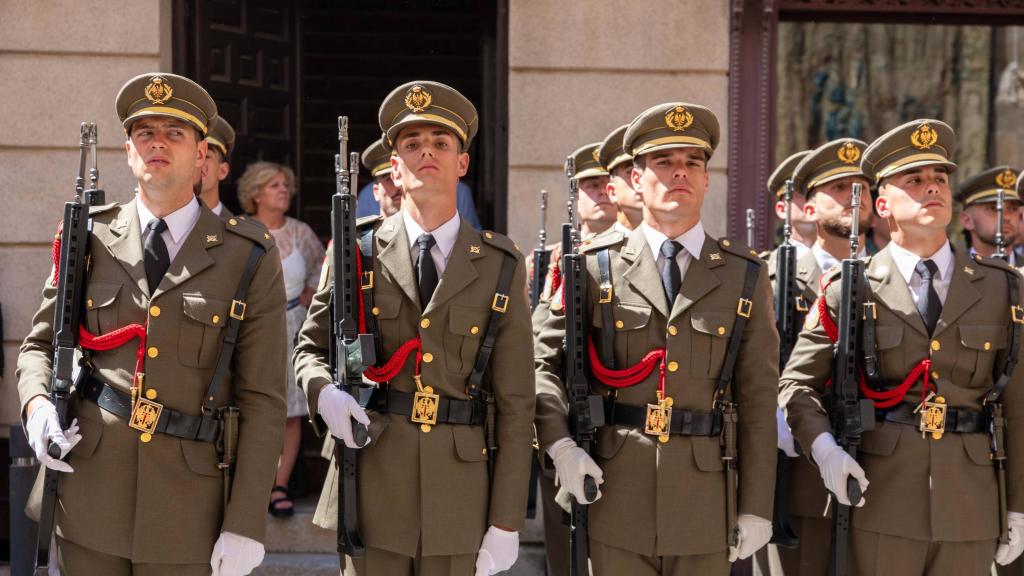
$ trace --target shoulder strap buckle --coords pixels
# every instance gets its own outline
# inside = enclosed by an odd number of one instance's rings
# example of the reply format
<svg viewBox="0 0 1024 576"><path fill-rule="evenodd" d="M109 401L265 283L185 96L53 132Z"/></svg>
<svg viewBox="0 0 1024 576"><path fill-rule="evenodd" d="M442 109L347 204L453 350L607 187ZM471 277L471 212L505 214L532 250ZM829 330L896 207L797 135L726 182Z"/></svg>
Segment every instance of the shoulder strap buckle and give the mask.
<svg viewBox="0 0 1024 576"><path fill-rule="evenodd" d="M746 298L739 298L736 314L744 318L749 318L752 311L752 307L753 305L752 301Z"/></svg>
<svg viewBox="0 0 1024 576"><path fill-rule="evenodd" d="M232 300L230 312L229 314L231 318L235 319L240 321L244 319L245 313L247 306L248 305L244 302L236 299Z"/></svg>
<svg viewBox="0 0 1024 576"><path fill-rule="evenodd" d="M599 291L599 303L603 304L612 302L613 298L613 288L611 284L601 285Z"/></svg>
<svg viewBox="0 0 1024 576"><path fill-rule="evenodd" d="M877 310L875 302L863 302L863 314L862 319L868 319L868 312L870 309L870 316L872 320L877 320Z"/></svg>
<svg viewBox="0 0 1024 576"><path fill-rule="evenodd" d="M1013 322L1019 324L1024 324L1024 308L1020 305L1014 305L1010 307L1011 317Z"/></svg>
<svg viewBox="0 0 1024 576"><path fill-rule="evenodd" d="M361 290L369 290L373 288L374 284L374 272L371 270L367 271L363 271L361 281Z"/></svg>
<svg viewBox="0 0 1024 576"><path fill-rule="evenodd" d="M492 304L491 309L496 312L504 314L507 310L509 299L507 295L499 293L495 293L492 300Z"/></svg>

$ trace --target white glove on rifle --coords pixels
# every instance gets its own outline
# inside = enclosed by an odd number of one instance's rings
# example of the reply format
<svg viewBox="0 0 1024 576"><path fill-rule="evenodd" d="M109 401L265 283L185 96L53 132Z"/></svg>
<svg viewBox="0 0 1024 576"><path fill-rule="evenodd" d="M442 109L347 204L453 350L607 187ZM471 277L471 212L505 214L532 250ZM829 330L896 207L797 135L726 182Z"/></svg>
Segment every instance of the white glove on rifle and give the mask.
<svg viewBox="0 0 1024 576"><path fill-rule="evenodd" d="M60 472L73 473L73 468L63 460L78 442L82 439L76 418L67 430L62 430L55 407L48 399L37 403L26 423L25 428L28 442L40 463L46 467ZM47 451L51 442L60 448L60 459L56 459L50 456Z"/></svg>
<svg viewBox="0 0 1024 576"><path fill-rule="evenodd" d="M595 502L601 497L600 489L593 501L587 501L584 489L584 477L592 476L599 487L603 482L603 472L593 459L569 437L558 440L546 450L554 463L556 471L555 483L561 487L555 499L563 508L567 508L570 502L568 496L574 497L577 502L588 504Z"/></svg>
<svg viewBox="0 0 1024 576"><path fill-rule="evenodd" d="M247 537L230 532L222 532L214 547L210 563L212 570L212 576L244 576L249 574L262 563L265 553L263 544Z"/></svg>
<svg viewBox="0 0 1024 576"><path fill-rule="evenodd" d="M318 399L318 411L329 428L331 435L342 440L348 448L357 449L366 445L357 445L353 435L352 418L367 427L370 423L370 419L363 409L353 397L333 384L328 384L321 389ZM369 436L365 442L369 444Z"/></svg>
<svg viewBox="0 0 1024 576"><path fill-rule="evenodd" d="M778 449L783 451L786 455L792 458L800 457L796 449L794 438L786 420L784 412L781 408L777 408L776 414L776 418L778 438L777 445Z"/></svg>
<svg viewBox="0 0 1024 576"><path fill-rule="evenodd" d="M819 435L813 442L811 450L813 458L819 467L819 471L826 487L835 497L839 503L848 506L850 502L847 490L848 477L852 476L857 480L862 493L866 492L869 484L863 469L847 452L837 445L832 435L826 432ZM864 498L855 506L860 507L864 506L865 499Z"/></svg>
<svg viewBox="0 0 1024 576"><path fill-rule="evenodd" d="M738 559L746 559L768 543L771 538L773 530L771 521L749 514L741 514L737 519L737 545L729 547L729 561L734 562Z"/></svg>
<svg viewBox="0 0 1024 576"><path fill-rule="evenodd" d="M1017 512L1010 511L1008 514L1008 544L999 544L996 554L995 559L998 564L1004 566L1008 565L1018 558L1024 550L1024 514Z"/></svg>
<svg viewBox="0 0 1024 576"><path fill-rule="evenodd" d="M484 537L477 558L475 569L475 576L490 576L510 569L517 559L519 547L519 533L515 531L507 531L490 525Z"/></svg>

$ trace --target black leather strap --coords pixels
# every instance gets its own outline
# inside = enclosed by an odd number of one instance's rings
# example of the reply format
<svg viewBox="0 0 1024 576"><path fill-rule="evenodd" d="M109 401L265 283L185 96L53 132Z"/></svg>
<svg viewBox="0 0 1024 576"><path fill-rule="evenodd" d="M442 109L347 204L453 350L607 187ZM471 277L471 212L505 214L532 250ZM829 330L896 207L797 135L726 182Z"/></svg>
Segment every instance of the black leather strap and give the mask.
<svg viewBox="0 0 1024 576"><path fill-rule="evenodd" d="M485 407L483 402L475 400L462 400L440 397L437 413L437 423L456 424L478 426L483 426L485 419ZM386 386L373 389L367 408L382 413L386 413L409 417L412 413L415 395L394 390Z"/></svg>
<svg viewBox="0 0 1024 576"><path fill-rule="evenodd" d="M720 411L716 411L705 413L673 408L670 423L670 434L674 435L697 436L718 436L722 430L722 415ZM606 425L614 425L644 430L647 417L647 407L620 403L613 400L605 400L605 411Z"/></svg>
<svg viewBox="0 0 1024 576"><path fill-rule="evenodd" d="M359 234L359 255L362 274L360 280L360 289L366 333L377 335L376 317L373 313L374 304L373 293L374 276L373 259L374 230L372 225ZM381 337L375 337L376 351L376 358L382 358ZM368 271L370 275L366 276Z"/></svg>
<svg viewBox="0 0 1024 576"><path fill-rule="evenodd" d="M161 412L156 428L157 432L183 439L215 443L220 432L220 422L215 417L195 416L184 414L164 406ZM120 391L103 382L91 374L78 392L81 397L96 404L102 409L126 421L130 418L132 412L130 395Z"/></svg>
<svg viewBox="0 0 1024 576"><path fill-rule="evenodd" d="M511 283L517 263L517 257L505 252L491 308L491 312L482 342L475 360L473 369L468 380L467 391L472 398L476 399L480 397L482 384L494 346L501 318L505 313L511 297L510 292Z"/></svg>
<svg viewBox="0 0 1024 576"><path fill-rule="evenodd" d="M720 409L718 400L723 398L728 387L732 381L733 375L741 344L746 322L753 307L753 294L760 269L760 264L748 260L741 297L738 305L736 319L733 326L733 330L729 340L727 351L716 387L714 397L714 405ZM742 313L746 307L745 314Z"/></svg>
<svg viewBox="0 0 1024 576"><path fill-rule="evenodd" d="M944 432L963 433L980 433L988 431L987 418L982 412L964 408L948 407L946 413ZM908 404L903 404L888 411L876 410L876 420L903 424L918 427L920 423L921 414L914 412L915 407Z"/></svg>
<svg viewBox="0 0 1024 576"><path fill-rule="evenodd" d="M1007 270L1007 275L1011 320L1010 326L1011 330L1009 346L1002 371L997 375L993 386L986 395L985 404L999 402L1002 394L1008 384L1016 367L1021 343L1021 321L1024 321L1024 311L1020 307L1018 273L1012 270Z"/></svg>
<svg viewBox="0 0 1024 576"><path fill-rule="evenodd" d="M610 268L609 250L606 248L596 253L599 272L599 279L598 302L601 314L603 327L600 333L600 340L599 355L602 363L606 368L614 369L615 365L614 349L615 329L614 310L612 300L612 280Z"/></svg>

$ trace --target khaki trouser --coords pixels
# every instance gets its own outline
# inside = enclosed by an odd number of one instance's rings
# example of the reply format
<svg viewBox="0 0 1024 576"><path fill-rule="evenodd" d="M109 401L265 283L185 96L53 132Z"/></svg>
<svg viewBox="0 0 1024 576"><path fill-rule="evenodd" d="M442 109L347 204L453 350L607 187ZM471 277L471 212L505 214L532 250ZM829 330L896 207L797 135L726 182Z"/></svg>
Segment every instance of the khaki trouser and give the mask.
<svg viewBox="0 0 1024 576"><path fill-rule="evenodd" d="M944 576L989 575L996 550L996 541L952 542L930 542L887 535L851 528L850 543L849 576Z"/></svg>
<svg viewBox="0 0 1024 576"><path fill-rule="evenodd" d="M81 546L58 537L57 542L58 562L62 576L182 576L209 576L212 567L208 564L150 564L134 563L129 559L106 554Z"/></svg>
<svg viewBox="0 0 1024 576"><path fill-rule="evenodd" d="M683 576L728 575L730 571L727 549L717 553L703 555L679 556L647 557L636 553L606 545L590 538L589 547L591 566L593 576Z"/></svg>
<svg viewBox="0 0 1024 576"><path fill-rule="evenodd" d="M475 568L476 554L452 556L435 556L411 558L403 555L367 546L364 556L358 560L345 556L345 565L342 571L343 576L473 576Z"/></svg>
<svg viewBox="0 0 1024 576"><path fill-rule="evenodd" d="M554 484L553 470L542 470L539 476L542 513L543 513L544 539L547 567L547 575L552 576L567 575L569 571L569 530L564 521L564 512L554 499L558 489Z"/></svg>

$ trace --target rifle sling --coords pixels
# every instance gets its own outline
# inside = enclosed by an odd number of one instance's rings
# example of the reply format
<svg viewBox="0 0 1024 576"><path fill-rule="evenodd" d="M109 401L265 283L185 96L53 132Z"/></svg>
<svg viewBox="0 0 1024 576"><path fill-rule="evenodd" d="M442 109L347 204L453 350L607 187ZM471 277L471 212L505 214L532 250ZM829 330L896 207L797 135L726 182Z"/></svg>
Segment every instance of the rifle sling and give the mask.
<svg viewBox="0 0 1024 576"><path fill-rule="evenodd" d="M1011 330L1008 350L1002 371L996 378L993 386L985 396L985 405L999 402L1002 394L1008 384L1016 367L1021 341L1021 322L1017 321L1020 308L1018 276L1017 272L1012 270L1006 270L1011 314Z"/></svg>
<svg viewBox="0 0 1024 576"><path fill-rule="evenodd" d="M517 263L517 257L505 252L496 288L490 315L482 342L475 360L473 369L469 377L467 391L473 400L479 398L484 377L487 370L495 342L501 317L505 314L510 298L509 290ZM498 304L504 301L504 307Z"/></svg>
<svg viewBox="0 0 1024 576"><path fill-rule="evenodd" d="M372 312L374 307L373 290L373 281L365 284L360 277L359 284L362 295L361 299L363 310L365 329L367 333L375 335L374 339L376 347L376 358L382 358L381 338L376 337L377 332L376 317ZM359 235L359 255L361 268L364 277L368 271L373 275L373 258L374 228L370 226Z"/></svg>
<svg viewBox="0 0 1024 576"><path fill-rule="evenodd" d="M600 342L599 355L604 368L615 369L614 345L615 333L613 300L609 250L606 248L597 252L597 260L599 272L599 304L602 320L602 328L600 332Z"/></svg>
<svg viewBox="0 0 1024 576"><path fill-rule="evenodd" d="M733 378L733 374L740 350L744 330L748 317L742 314L737 314L729 341L727 350L713 398L715 399L716 409L720 410L722 406L718 399L723 398L727 389ZM753 295L760 269L760 264L748 260L741 298L751 303L749 310L753 307L752 301Z"/></svg>

